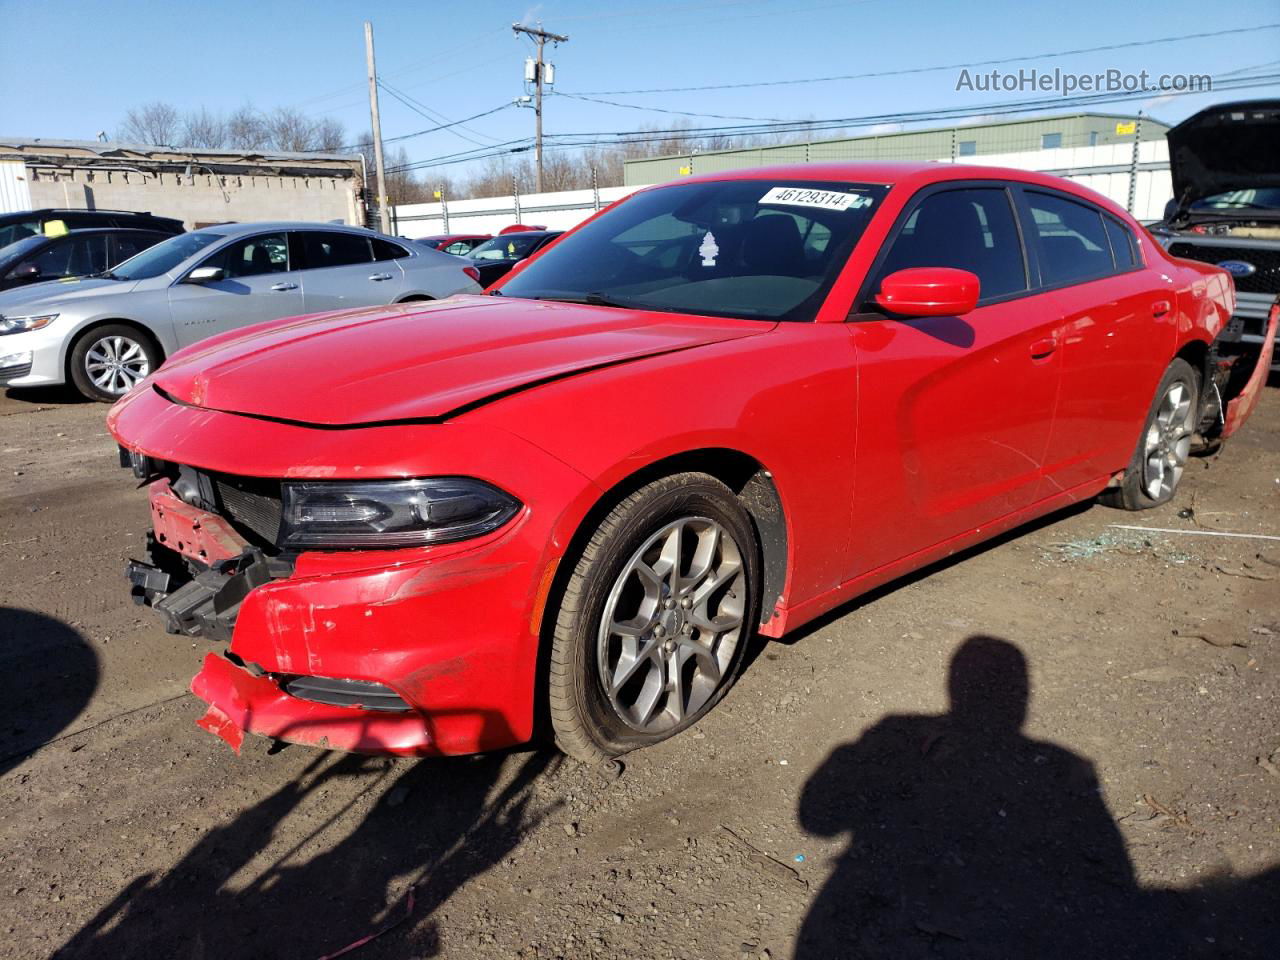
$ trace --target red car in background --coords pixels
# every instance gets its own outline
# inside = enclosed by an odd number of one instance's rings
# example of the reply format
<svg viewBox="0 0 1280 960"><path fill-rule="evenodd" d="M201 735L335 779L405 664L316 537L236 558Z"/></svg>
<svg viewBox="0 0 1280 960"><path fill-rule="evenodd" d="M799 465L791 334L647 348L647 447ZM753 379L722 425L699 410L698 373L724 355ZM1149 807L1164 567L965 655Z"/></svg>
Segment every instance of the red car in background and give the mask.
<svg viewBox="0 0 1280 960"><path fill-rule="evenodd" d="M415 238L412 242L437 250L458 256L465 256L473 249L491 238L490 234L443 234Z"/></svg>
<svg viewBox="0 0 1280 960"><path fill-rule="evenodd" d="M1234 306L1230 278L1219 268L1173 259L1122 209L1087 189L1047 175L983 167L924 165L802 165L707 175L631 194L518 266L486 295L282 320L217 337L179 353L112 409L108 425L149 490L154 528L149 562L130 565L132 589L179 633L230 641L207 656L192 690L210 705L202 724L238 746L244 733L349 750L410 755L468 753L528 741L544 716L562 750L586 760L615 755L678 733L709 711L735 680L753 632L777 638L866 591L1034 518L1093 497L1133 510L1172 498L1194 443L1233 432L1256 401L1269 356L1231 364L1214 345Z"/></svg>

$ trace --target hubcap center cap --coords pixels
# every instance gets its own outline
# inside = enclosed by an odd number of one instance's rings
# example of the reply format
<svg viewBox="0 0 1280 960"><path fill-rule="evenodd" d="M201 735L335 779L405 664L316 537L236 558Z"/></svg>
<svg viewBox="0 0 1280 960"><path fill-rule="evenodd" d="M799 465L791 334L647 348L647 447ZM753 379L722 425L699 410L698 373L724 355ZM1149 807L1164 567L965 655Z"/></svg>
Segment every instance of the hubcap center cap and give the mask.
<svg viewBox="0 0 1280 960"><path fill-rule="evenodd" d="M663 611L659 618L659 623L663 628L666 633L670 635L679 633L684 623L684 617L681 611L677 608Z"/></svg>

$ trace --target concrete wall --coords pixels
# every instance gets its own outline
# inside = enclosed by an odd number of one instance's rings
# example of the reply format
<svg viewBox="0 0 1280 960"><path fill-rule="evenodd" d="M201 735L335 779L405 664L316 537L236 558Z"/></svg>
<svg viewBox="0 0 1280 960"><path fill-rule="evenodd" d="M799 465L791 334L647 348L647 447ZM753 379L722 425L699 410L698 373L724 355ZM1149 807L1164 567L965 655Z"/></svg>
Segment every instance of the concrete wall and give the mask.
<svg viewBox="0 0 1280 960"><path fill-rule="evenodd" d="M106 208L149 211L159 215L181 218L188 229L204 224L229 221L294 220L358 224L363 221L356 197L357 183L351 178L312 176L223 175L138 172L81 168L28 167L26 174L31 207Z"/></svg>

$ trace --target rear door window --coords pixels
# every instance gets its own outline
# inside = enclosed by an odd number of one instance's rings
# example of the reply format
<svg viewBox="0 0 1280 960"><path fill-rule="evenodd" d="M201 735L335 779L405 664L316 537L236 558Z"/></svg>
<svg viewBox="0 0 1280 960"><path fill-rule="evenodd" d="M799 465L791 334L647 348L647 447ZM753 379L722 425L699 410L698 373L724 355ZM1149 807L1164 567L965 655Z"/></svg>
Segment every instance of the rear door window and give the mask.
<svg viewBox="0 0 1280 960"><path fill-rule="evenodd" d="M394 260L410 256L409 251L399 245L375 236L371 241L374 259L378 261Z"/></svg>
<svg viewBox="0 0 1280 960"><path fill-rule="evenodd" d="M1124 271L1140 265L1138 259L1136 249L1136 240L1130 230L1112 217L1104 216L1104 225L1111 247L1117 270Z"/></svg>
<svg viewBox="0 0 1280 960"><path fill-rule="evenodd" d="M303 235L306 263L306 269L312 269L370 263L373 259L369 238L361 235L336 232L307 231Z"/></svg>
<svg viewBox="0 0 1280 960"><path fill-rule="evenodd" d="M1028 287L1024 255L1010 198L1003 186L946 190L927 195L910 214L895 238L870 290L872 296L877 292L884 277L899 270L920 267L947 267L965 270L979 276L981 301L1025 291Z"/></svg>
<svg viewBox="0 0 1280 960"><path fill-rule="evenodd" d="M1053 286L1102 277L1114 272L1111 248L1103 223L1103 215L1096 207L1052 194L1027 190L1025 194L1032 221L1029 226L1031 235L1038 248L1041 282L1044 286Z"/></svg>

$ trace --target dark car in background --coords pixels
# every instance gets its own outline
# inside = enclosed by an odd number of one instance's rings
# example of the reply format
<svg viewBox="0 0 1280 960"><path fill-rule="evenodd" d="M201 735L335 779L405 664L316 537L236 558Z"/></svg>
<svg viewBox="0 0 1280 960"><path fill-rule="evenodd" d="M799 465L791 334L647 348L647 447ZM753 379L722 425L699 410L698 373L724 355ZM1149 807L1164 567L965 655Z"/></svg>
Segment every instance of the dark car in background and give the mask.
<svg viewBox="0 0 1280 960"><path fill-rule="evenodd" d="M1172 256L1217 265L1233 276L1237 297L1230 338L1222 349L1251 353L1262 349L1270 310L1280 292L1280 151L1280 99L1218 104L1199 112L1167 132L1174 195L1162 221L1150 230ZM1280 357L1273 359L1272 370L1280 370Z"/></svg>
<svg viewBox="0 0 1280 960"><path fill-rule="evenodd" d="M479 283L483 288L488 286L507 274L516 264L550 243L564 232L543 230L501 234L477 246L468 256L480 273Z"/></svg>
<svg viewBox="0 0 1280 960"><path fill-rule="evenodd" d="M182 220L142 212L98 209L93 210L79 209L44 208L0 215L0 248L18 240L35 235L57 236L73 230L92 228L127 228L153 230L168 235L175 235L185 232Z"/></svg>
<svg viewBox="0 0 1280 960"><path fill-rule="evenodd" d="M477 246L491 238L492 234L442 234L416 238L412 242L432 249L458 256L466 256Z"/></svg>
<svg viewBox="0 0 1280 960"><path fill-rule="evenodd" d="M0 290L46 281L93 275L107 271L144 250L168 238L174 234L151 230L106 228L102 229L74 230L59 236L32 235L0 248Z"/></svg>

